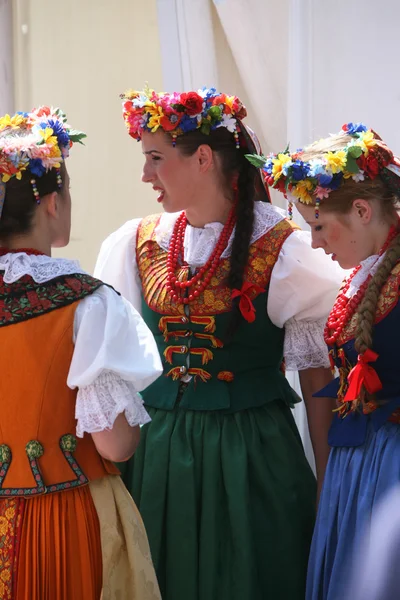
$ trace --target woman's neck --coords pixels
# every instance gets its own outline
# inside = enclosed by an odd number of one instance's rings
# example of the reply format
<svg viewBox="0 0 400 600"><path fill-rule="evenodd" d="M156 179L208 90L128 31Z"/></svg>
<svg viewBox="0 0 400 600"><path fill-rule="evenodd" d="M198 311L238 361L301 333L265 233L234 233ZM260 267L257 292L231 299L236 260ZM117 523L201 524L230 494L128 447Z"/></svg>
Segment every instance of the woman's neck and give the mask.
<svg viewBox="0 0 400 600"><path fill-rule="evenodd" d="M10 250L14 250L22 248L29 248L34 249L46 255L51 256L51 246L44 240L39 238L33 234L29 234L23 235L9 237L6 243L2 245Z"/></svg>
<svg viewBox="0 0 400 600"><path fill-rule="evenodd" d="M190 225L197 228L202 228L207 224L217 222L225 224L233 205L231 199L227 198L221 194L217 194L211 195L207 194L202 197L208 200L200 200L193 206L191 206L185 210L186 217Z"/></svg>

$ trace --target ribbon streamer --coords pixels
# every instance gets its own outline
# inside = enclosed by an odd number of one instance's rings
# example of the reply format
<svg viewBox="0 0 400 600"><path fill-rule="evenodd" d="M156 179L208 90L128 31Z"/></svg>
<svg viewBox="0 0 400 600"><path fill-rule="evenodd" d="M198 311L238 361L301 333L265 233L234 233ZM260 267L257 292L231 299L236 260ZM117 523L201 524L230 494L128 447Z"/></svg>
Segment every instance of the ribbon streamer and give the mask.
<svg viewBox="0 0 400 600"><path fill-rule="evenodd" d="M240 290L236 289L232 290L231 297L232 299L240 297L239 306L240 312L247 322L251 323L255 321L256 316L256 312L250 296L254 291L256 296L261 293L267 291L259 285L253 284L249 282L245 282Z"/></svg>
<svg viewBox="0 0 400 600"><path fill-rule="evenodd" d="M344 402L351 402L355 400L358 400L363 386L370 395L382 389L382 384L378 375L373 367L368 363L376 361L379 355L370 349L367 349L364 353L359 355L357 364L350 372L348 376L349 387L344 398Z"/></svg>

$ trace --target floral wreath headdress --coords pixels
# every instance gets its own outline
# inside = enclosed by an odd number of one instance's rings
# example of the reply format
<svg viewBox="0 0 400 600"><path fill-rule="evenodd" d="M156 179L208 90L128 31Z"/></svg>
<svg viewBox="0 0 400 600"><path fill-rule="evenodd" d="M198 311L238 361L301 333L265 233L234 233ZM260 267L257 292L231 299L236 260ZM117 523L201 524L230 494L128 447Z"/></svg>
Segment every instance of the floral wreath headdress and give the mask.
<svg viewBox="0 0 400 600"><path fill-rule="evenodd" d="M19 112L12 116L6 115L0 118L0 217L6 193L6 184L12 177L20 180L25 172L29 172L32 176L31 183L35 199L39 204L40 200L35 177L40 177L53 168L57 170L57 183L60 189L62 184L60 169L61 164L69 155L69 151L74 143L81 143L86 136L83 132L74 130L67 124L66 116L59 107L54 109L46 106L42 106L29 113Z"/></svg>
<svg viewBox="0 0 400 600"><path fill-rule="evenodd" d="M171 135L174 145L178 136L199 129L203 134L208 134L213 130L223 126L235 135L237 148L239 145L237 122L246 117L247 113L246 109L238 97L219 93L215 88L204 88L200 90L181 93L158 93L147 87L142 91L130 90L121 95L123 102L123 115L129 134L135 139L140 140L143 132L146 131L154 133L160 128Z"/></svg>
<svg viewBox="0 0 400 600"><path fill-rule="evenodd" d="M263 170L268 185L279 190L289 199L289 205L288 211L291 218L293 203L299 202L303 204L315 206L315 217L319 218L319 209L321 201L328 199L331 192L337 190L347 179L351 178L358 183L366 178L373 180L379 175L387 182L396 195L400 195L400 161L374 131L363 124L350 122L344 125L338 135L350 136L350 140L342 149L324 152L323 157L306 160L301 159L305 152L309 152L319 142L290 154L288 146L282 153L268 155L267 157L251 155L247 157L252 163Z"/></svg>

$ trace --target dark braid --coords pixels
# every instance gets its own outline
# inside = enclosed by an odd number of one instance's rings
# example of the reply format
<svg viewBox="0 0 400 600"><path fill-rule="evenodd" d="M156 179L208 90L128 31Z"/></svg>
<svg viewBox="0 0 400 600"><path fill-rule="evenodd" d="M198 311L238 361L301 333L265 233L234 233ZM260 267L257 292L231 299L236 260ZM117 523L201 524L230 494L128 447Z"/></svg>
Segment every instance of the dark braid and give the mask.
<svg viewBox="0 0 400 600"><path fill-rule="evenodd" d="M398 235L390 245L383 259L376 272L370 281L366 292L357 312L357 324L355 340L355 344L356 350L360 353L364 353L368 348L372 348L372 336L376 313L377 306L381 290L388 279L390 274L394 267L400 259L400 235Z"/></svg>
<svg viewBox="0 0 400 600"><path fill-rule="evenodd" d="M246 268L248 261L250 241L253 229L254 219L254 169L245 158L240 171L238 182L238 195L236 228L232 246L228 284L231 289L241 289L244 281ZM233 299L233 315L228 332L228 337L231 337L239 325L242 318L243 318L239 309L239 302L240 298Z"/></svg>

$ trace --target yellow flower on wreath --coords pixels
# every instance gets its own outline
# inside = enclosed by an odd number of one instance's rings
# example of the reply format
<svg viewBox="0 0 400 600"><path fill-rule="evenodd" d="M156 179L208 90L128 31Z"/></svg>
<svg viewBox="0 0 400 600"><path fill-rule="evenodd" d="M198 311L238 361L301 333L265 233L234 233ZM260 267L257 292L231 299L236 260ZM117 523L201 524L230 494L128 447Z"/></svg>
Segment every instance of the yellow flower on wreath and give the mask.
<svg viewBox="0 0 400 600"><path fill-rule="evenodd" d="M347 160L347 153L343 150L333 152L327 152L326 158L326 162L328 167L334 175L335 174L341 172L346 164Z"/></svg>
<svg viewBox="0 0 400 600"><path fill-rule="evenodd" d="M367 151L375 145L376 145L376 140L372 131L368 130L360 135L358 140L355 145L357 145L361 147L364 151Z"/></svg>
<svg viewBox="0 0 400 600"><path fill-rule="evenodd" d="M17 114L11 117L10 115L6 114L4 117L0 118L0 131L6 128L10 127L14 129L16 129L26 122L26 118L22 115Z"/></svg>
<svg viewBox="0 0 400 600"><path fill-rule="evenodd" d="M273 162L272 173L273 177L276 182L280 177L282 175L282 171L283 167L287 162L291 161L291 157L287 154L282 153L277 155L279 156L271 161Z"/></svg>
<svg viewBox="0 0 400 600"><path fill-rule="evenodd" d="M148 127L151 128L151 132L155 133L160 126L160 122L164 114L162 107L150 102L146 104L147 111L151 116L148 123Z"/></svg>
<svg viewBox="0 0 400 600"><path fill-rule="evenodd" d="M54 132L52 128L48 127L44 128L46 129L40 129L39 132L40 135L48 146L56 146L58 142L57 137L53 135Z"/></svg>
<svg viewBox="0 0 400 600"><path fill-rule="evenodd" d="M300 180L295 187L291 190L291 194L300 200L303 204L312 204L313 200L309 192L313 186L312 182L309 180Z"/></svg>
<svg viewBox="0 0 400 600"><path fill-rule="evenodd" d="M52 158L61 158L62 154L60 149L58 145L55 145L50 148L49 156Z"/></svg>

